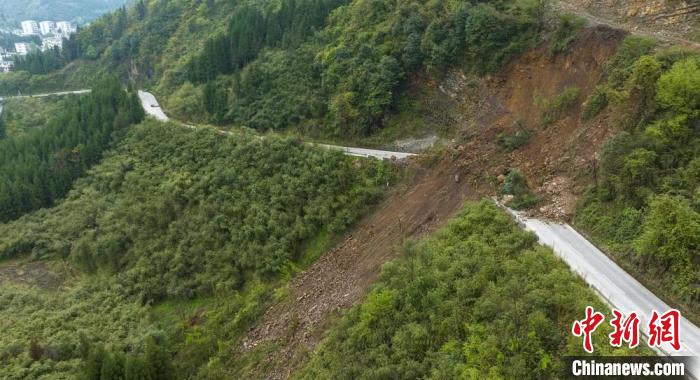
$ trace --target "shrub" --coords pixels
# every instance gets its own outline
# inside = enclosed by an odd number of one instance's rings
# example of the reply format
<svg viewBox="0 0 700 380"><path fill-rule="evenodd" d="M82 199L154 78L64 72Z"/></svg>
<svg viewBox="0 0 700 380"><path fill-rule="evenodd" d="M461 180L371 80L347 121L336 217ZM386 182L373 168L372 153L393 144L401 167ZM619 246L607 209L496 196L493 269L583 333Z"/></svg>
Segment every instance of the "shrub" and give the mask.
<svg viewBox="0 0 700 380"><path fill-rule="evenodd" d="M700 66L697 58L689 58L675 63L671 69L660 77L657 84L657 96L659 103L668 109L690 117L697 117L700 113Z"/></svg>
<svg viewBox="0 0 700 380"><path fill-rule="evenodd" d="M580 94L580 89L575 86L570 86L565 88L563 92L552 99L544 101L539 105L542 112L541 121L541 126L547 126L553 123L563 115L565 111L572 107L576 102Z"/></svg>
<svg viewBox="0 0 700 380"><path fill-rule="evenodd" d="M512 195L513 199L508 206L515 209L525 209L533 206L538 202L538 198L531 191L524 176L516 169L511 169L505 178L502 193L508 195Z"/></svg>
<svg viewBox="0 0 700 380"><path fill-rule="evenodd" d="M647 38L630 35L625 38L614 56L606 62L605 69L607 80L610 86L617 89L622 88L631 72L637 59L642 56L650 54L653 50L655 44L654 40Z"/></svg>
<svg viewBox="0 0 700 380"><path fill-rule="evenodd" d="M662 273L670 271L671 285L675 291L688 300L698 301L700 297L700 290L697 286L700 282L700 268L698 268L697 258L700 251L700 214L693 209L688 200L681 197L665 195L661 195L654 198L650 203L650 210L644 220L641 235L635 240L634 244L639 254L649 259L649 271Z"/></svg>
<svg viewBox="0 0 700 380"><path fill-rule="evenodd" d="M585 19L579 17L569 13L560 16L555 30L551 38L547 52L550 57L566 51L570 43L573 42L577 34L585 24Z"/></svg>
<svg viewBox="0 0 700 380"><path fill-rule="evenodd" d="M527 144L533 134L531 130L527 129L519 129L512 133L499 133L496 138L496 144L503 149L507 151L512 151L517 149Z"/></svg>
<svg viewBox="0 0 700 380"><path fill-rule="evenodd" d="M589 121L599 114L609 103L608 95L604 86L597 86L594 91L583 104L583 109L581 115L581 119L585 121Z"/></svg>

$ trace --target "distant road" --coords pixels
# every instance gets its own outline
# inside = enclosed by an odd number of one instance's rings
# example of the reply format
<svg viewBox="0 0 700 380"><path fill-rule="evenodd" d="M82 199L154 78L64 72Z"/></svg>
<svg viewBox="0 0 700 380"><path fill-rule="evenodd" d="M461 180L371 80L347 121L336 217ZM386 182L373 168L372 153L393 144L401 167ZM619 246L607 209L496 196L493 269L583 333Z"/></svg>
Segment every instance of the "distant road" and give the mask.
<svg viewBox="0 0 700 380"><path fill-rule="evenodd" d="M36 94L32 95L20 95L0 97L0 101L7 99L26 98L48 97L51 96L62 96L72 94L83 94L91 92L91 89L80 89L82 90L69 91L49 93Z"/></svg>
<svg viewBox="0 0 700 380"><path fill-rule="evenodd" d="M350 147L339 146L324 144L317 144L309 143L313 145L333 150L341 150L347 155L359 157L372 157L382 159L403 159L416 155L411 153L388 151L362 148Z"/></svg>
<svg viewBox="0 0 700 380"><path fill-rule="evenodd" d="M545 221L534 218L528 218L513 210L508 210L524 228L535 233L542 244L551 247L557 255L563 259L575 273L579 274L606 302L626 315L636 311L640 318L640 332L645 335L651 312L655 310L660 314L666 312L670 307L621 268L617 264L580 234L567 224L555 223ZM661 345L659 352L668 356L695 356L690 366L686 371L691 373L696 379L700 377L700 329L684 317L680 322L680 331L681 351L676 351L667 344ZM606 323L610 321L610 316L606 316Z"/></svg>
<svg viewBox="0 0 700 380"><path fill-rule="evenodd" d="M32 95L20 95L12 96L0 97L0 116L3 110L3 106L2 102L7 99L30 98L44 97L55 96L62 96L72 94L84 94L92 91L89 89L81 89L83 90L68 91L51 93L47 93Z"/></svg>
<svg viewBox="0 0 700 380"><path fill-rule="evenodd" d="M347 155L359 157L371 157L381 159L405 159L416 154L410 153L398 152L379 150L351 147L338 146L325 144L320 144L308 143L311 145L333 150L338 150L342 151ZM163 111L154 95L148 92L139 90L138 94L145 112L149 115L161 121L166 121L170 120L166 114ZM230 134L228 131L220 131L223 133ZM190 128L194 128L193 126L185 125Z"/></svg>

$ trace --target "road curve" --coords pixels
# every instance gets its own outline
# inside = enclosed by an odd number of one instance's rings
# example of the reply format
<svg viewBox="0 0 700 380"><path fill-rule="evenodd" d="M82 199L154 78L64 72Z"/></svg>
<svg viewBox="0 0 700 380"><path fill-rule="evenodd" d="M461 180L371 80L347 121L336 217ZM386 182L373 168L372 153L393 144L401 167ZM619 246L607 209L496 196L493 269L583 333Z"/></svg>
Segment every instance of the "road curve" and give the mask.
<svg viewBox="0 0 700 380"><path fill-rule="evenodd" d="M311 145L333 150L338 150L343 151L346 155L360 157L383 159L394 159L398 160L407 158L416 155L411 153L398 152L379 150L351 147L338 146L325 144L320 144L308 143ZM163 111L154 95L148 92L139 90L138 93L142 106L147 114L161 121L169 121L168 117ZM220 133L230 134L230 132L221 130ZM195 128L195 127L188 125L184 125L189 128Z"/></svg>
<svg viewBox="0 0 700 380"><path fill-rule="evenodd" d="M606 302L626 315L636 311L640 318L640 332L646 334L646 327L653 309L662 314L671 308L634 278L622 269L617 264L570 226L566 224L549 222L533 218L524 217L521 213L507 209L524 229L534 232L538 236L540 243L552 248L554 252L568 264L572 270L583 278ZM680 331L681 351L676 351L667 344L662 345L658 351L663 355L672 356L695 356L686 371L693 375L696 379L700 377L700 329L684 317L680 322Z"/></svg>

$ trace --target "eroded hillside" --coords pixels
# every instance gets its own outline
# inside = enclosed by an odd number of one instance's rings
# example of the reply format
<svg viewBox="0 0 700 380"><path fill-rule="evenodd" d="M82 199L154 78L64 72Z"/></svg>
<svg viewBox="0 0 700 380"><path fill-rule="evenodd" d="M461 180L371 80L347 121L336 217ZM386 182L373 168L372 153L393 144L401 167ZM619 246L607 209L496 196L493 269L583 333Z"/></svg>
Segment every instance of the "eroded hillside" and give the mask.
<svg viewBox="0 0 700 380"><path fill-rule="evenodd" d="M398 247L408 239L416 239L432 232L443 225L459 211L464 200L498 195L503 176L513 167L522 170L534 185L554 189L551 194L541 191L546 198L542 211L564 218L572 211L576 194L588 180L585 176L588 161L598 152L605 139L615 132L603 116L589 123L580 122L581 103L593 90L602 76L604 62L613 55L625 34L606 27L594 27L581 32L566 53L549 58L545 53L546 45L530 51L507 65L504 69L480 82L476 93L469 87L466 74L454 70L443 82L423 83L439 89L440 96L451 98L454 107L472 113L461 131L462 137L432 158L411 162L417 174L411 182L396 191L365 218L336 246L290 283L287 297L267 311L262 319L241 344L238 355L267 358L247 369L256 377L288 378L316 346L339 313L360 301L377 278L381 266L395 257ZM542 111L536 106L536 94L543 99L553 98L572 86L577 86L580 92L575 103L549 125L541 126ZM531 140L524 146L509 153L503 151L496 142L498 133L510 133L524 127L532 132Z"/></svg>

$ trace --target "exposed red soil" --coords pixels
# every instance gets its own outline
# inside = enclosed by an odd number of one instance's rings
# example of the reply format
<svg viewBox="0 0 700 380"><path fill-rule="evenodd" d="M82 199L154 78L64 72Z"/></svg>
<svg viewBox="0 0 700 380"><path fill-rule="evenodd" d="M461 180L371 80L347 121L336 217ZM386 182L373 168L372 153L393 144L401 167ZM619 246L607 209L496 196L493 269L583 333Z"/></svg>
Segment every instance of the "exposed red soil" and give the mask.
<svg viewBox="0 0 700 380"><path fill-rule="evenodd" d="M579 122L580 104L590 93L602 76L602 63L613 54L624 34L603 26L584 30L570 48L570 53L551 58L546 57L544 46L527 53L514 61L497 74L481 82L478 96L482 100L464 99L474 111L472 130L464 129L465 140L456 142L432 159L432 163L412 162L416 175L381 203L371 214L367 216L334 248L325 254L309 268L291 281L286 298L268 309L257 325L250 331L237 355L241 355L262 344L270 344L276 347L265 363L260 363L258 376L265 378L287 378L301 365L308 354L322 338L333 316L360 302L378 275L382 264L396 257L397 247L407 238L418 238L439 228L459 210L466 199L475 199L496 194L499 183L498 177L513 167L517 167L529 178L534 188L540 187L548 203L572 207L577 184L587 182L578 174L585 173L588 162L598 151L604 140L613 134L603 116L589 123ZM570 109L563 118L543 129L538 126L541 115L533 100L534 92L546 100L560 94L565 87L573 85L580 87L581 95L577 104ZM513 130L518 119L535 133L527 145L511 153L504 153L494 142L498 133ZM449 91L443 91L445 95L457 100L473 91L459 85L460 80L455 80Z"/></svg>
<svg viewBox="0 0 700 380"><path fill-rule="evenodd" d="M535 133L525 146L507 155L495 154L488 156L493 162L488 169L492 176L503 174L510 168L518 168L529 180L532 188L540 190L540 194L545 200L544 205L539 212L550 218L565 219L572 211L574 194L579 194L590 181L591 165L596 159L604 142L617 132L611 126L610 115L605 113L589 122L582 122L580 116L583 103L602 78L604 61L613 54L625 34L620 31L601 26L583 30L567 53L548 58L544 47L528 52L482 85L482 93L485 97L483 104L484 110L480 113L478 124L488 126L482 135L492 142L500 132L512 133L518 128L525 127ZM562 93L568 87L577 87L581 92L574 105L564 113L560 119L546 127L541 126L542 112L535 99L550 100Z"/></svg>

